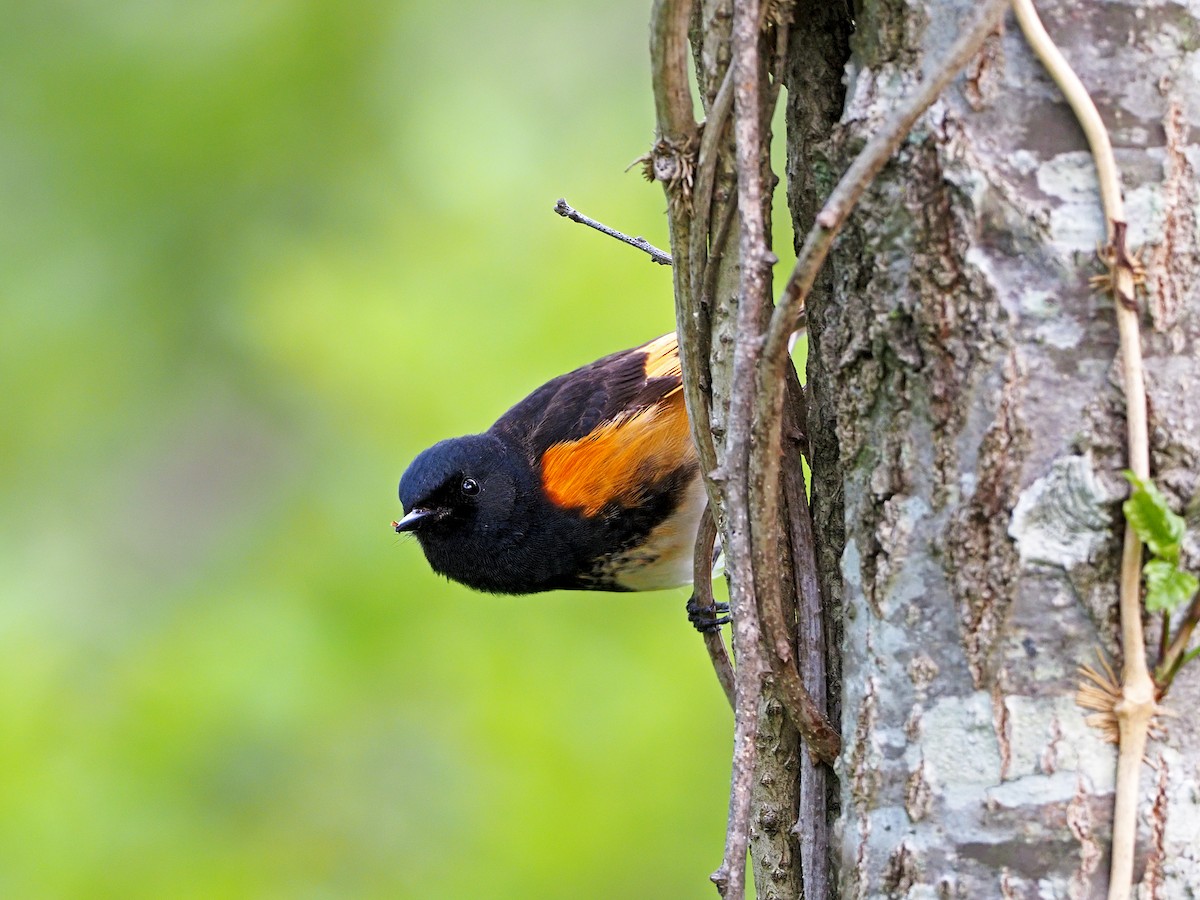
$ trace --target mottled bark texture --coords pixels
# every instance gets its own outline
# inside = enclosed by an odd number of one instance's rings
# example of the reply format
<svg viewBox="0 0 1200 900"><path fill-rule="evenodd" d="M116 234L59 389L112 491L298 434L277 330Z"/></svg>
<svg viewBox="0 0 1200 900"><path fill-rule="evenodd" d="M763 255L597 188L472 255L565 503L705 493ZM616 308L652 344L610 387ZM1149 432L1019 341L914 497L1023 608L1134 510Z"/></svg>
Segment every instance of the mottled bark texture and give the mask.
<svg viewBox="0 0 1200 900"><path fill-rule="evenodd" d="M833 251L827 285L810 300L810 415L817 528L828 544L821 559L829 599L840 602L840 691L843 751L836 844L844 897L1103 897L1105 889L1115 756L1075 706L1076 668L1101 649L1119 660L1115 622L1124 436L1114 316L1107 299L1088 290L1104 228L1093 167L1079 126L1009 18L972 66L928 113L869 192ZM1098 102L1122 168L1132 244L1149 265L1144 321L1153 472L1178 509L1200 530L1200 241L1197 229L1200 146L1186 124L1200 120L1200 2L1038 3L1047 27ZM859 2L840 124L824 136L812 124L828 113L831 97L789 97L791 204L802 233L815 202L883 118L948 46L973 4L946 0ZM1137 873L1145 897L1196 897L1200 882L1200 664L1177 679L1167 705L1181 712L1150 745L1143 774ZM812 60L792 53L790 80L799 87ZM1188 564L1200 564L1194 540Z"/></svg>

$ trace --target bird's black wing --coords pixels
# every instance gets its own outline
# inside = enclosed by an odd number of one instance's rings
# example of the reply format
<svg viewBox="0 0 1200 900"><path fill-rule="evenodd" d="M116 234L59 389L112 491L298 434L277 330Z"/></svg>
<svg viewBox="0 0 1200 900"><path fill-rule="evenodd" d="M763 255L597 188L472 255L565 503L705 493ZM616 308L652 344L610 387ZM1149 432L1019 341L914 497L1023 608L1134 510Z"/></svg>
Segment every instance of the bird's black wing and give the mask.
<svg viewBox="0 0 1200 900"><path fill-rule="evenodd" d="M619 420L627 420L655 406L681 404L681 379L676 336L672 333L636 348L615 353L550 381L510 409L492 426L491 431L522 445L536 460L552 446L578 441Z"/></svg>

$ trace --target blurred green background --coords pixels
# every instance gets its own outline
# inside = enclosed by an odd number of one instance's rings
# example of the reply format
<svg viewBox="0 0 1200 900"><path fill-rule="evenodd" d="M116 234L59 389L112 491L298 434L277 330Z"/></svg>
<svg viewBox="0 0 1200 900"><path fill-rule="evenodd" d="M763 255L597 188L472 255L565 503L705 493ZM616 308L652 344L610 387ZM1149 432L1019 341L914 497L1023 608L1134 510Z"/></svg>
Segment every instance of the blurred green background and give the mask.
<svg viewBox="0 0 1200 900"><path fill-rule="evenodd" d="M623 168L650 146L653 127L646 44L649 2L432 2L5 3L0 88L0 369L4 397L0 441L0 897L706 897L722 850L732 719L683 607L687 591L493 598L432 577L416 544L391 533L399 474L417 452L439 438L479 430L546 378L673 328L669 270L551 213L558 196L604 221L666 247L663 193Z"/></svg>

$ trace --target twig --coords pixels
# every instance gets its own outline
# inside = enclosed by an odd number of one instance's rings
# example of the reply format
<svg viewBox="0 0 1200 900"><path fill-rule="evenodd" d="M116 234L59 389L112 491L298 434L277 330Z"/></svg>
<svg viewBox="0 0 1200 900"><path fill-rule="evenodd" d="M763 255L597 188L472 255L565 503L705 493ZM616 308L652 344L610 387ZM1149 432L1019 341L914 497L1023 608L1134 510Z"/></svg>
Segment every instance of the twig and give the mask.
<svg viewBox="0 0 1200 900"><path fill-rule="evenodd" d="M756 760L759 705L766 666L761 645L750 515L749 459L755 371L761 346L760 325L768 298L768 271L774 259L766 245L762 192L758 40L759 0L745 0L734 5L732 28L732 69L735 117L734 121L741 264L736 341L725 453L725 491L729 544L726 548L735 653L737 657L735 734L729 815L724 859L712 878L726 900L744 900L752 786Z"/></svg>
<svg viewBox="0 0 1200 900"><path fill-rule="evenodd" d="M769 86L766 107L765 121L771 122L782 85L782 77L785 64L790 33L790 28L794 11L789 4L779 4L782 14L781 19L775 22L776 34L775 53L771 69L771 80ZM764 16L767 12L768 5L764 5Z"/></svg>
<svg viewBox="0 0 1200 900"><path fill-rule="evenodd" d="M693 436L711 501L717 499L707 476L718 467L709 424L708 400L702 388L709 380L708 354L697 352L701 327L701 310L692 292L695 266L703 266L704 260L698 257L694 260L690 251L693 231L692 210L685 205L671 201L671 186L663 183L668 200L667 211L673 260L673 288L685 402ZM699 129L694 117L694 108L688 78L689 48L687 39L693 4L687 0L654 0L651 17L651 64L658 142L666 141L677 146L687 146L695 142Z"/></svg>
<svg viewBox="0 0 1200 900"><path fill-rule="evenodd" d="M705 472L713 472L718 466L717 454L711 432L707 425L710 420L710 398L700 387L709 383L711 338L711 291L708 286L720 269L714 262L722 252L730 216L737 205L729 199L720 206L718 228L710 244L709 237L713 210L717 163L721 156L721 143L732 105L732 70L727 68L725 77L710 108L701 137L695 176L689 249L689 257L692 261L690 283L690 315L680 319L681 325L690 333L681 336L680 345L696 349L696 367L703 376L694 380L698 421L705 424L696 435L698 452ZM724 234L719 227L727 226Z"/></svg>
<svg viewBox="0 0 1200 900"><path fill-rule="evenodd" d="M1135 269L1125 246L1126 226L1117 167L1106 128L1084 86L1046 32L1030 0L1013 0L1014 11L1027 41L1068 101L1086 136L1095 163L1108 229L1108 250L1119 335L1126 406L1129 468L1142 479L1150 477L1146 403L1137 309L1135 299ZM1120 732L1108 900L1123 900L1131 896L1140 774L1149 728L1157 708L1155 684L1148 670L1142 625L1141 580L1142 544L1127 522L1121 564L1119 604L1124 655L1121 699L1114 708Z"/></svg>
<svg viewBox="0 0 1200 900"><path fill-rule="evenodd" d="M711 99L706 122L699 137L690 131L692 107L680 88L686 79L679 44L685 29L685 17L677 2L656 0L652 21L652 51L659 143L672 148L698 146L687 203L668 202L674 260L676 306L684 381L689 415L714 509L723 509L730 518L722 522L733 583L730 590L738 664L735 674L735 741L729 824L724 862L713 878L724 896L744 897L748 812L753 802L759 707L765 669L755 613L755 549L748 530L746 467L748 430L743 429L743 450L731 457L726 444L725 461L740 457L739 487L729 490L731 470L720 466L709 423L710 354L718 285L731 272L730 261L745 274L744 259L732 241L739 207L746 208L732 190L734 182L727 162L730 145L728 119L734 101L735 73L722 58L722 50L729 46L730 21L737 16L735 3L705 4L702 82ZM751 339L756 353L770 293L764 264L756 314L740 313L734 357L743 339ZM815 886L825 873L827 841L804 841L814 871L804 877ZM819 796L819 807L813 818L825 821L825 790L819 779L809 779L810 802ZM760 96L753 105L758 133L747 145L755 155L761 151L763 110ZM753 368L742 360L743 383L753 392ZM734 546L740 546L743 564L735 575ZM761 197L763 169L759 160L754 169ZM735 305L723 294L720 301L722 315ZM742 37L758 39L758 21ZM750 67L758 84L763 84L757 61ZM793 686L803 692L803 683L793 667ZM780 832L779 846L789 848L791 837ZM765 227L760 225L760 246L767 252ZM708 547L697 553L697 565L707 558ZM760 202L758 215L764 223L765 205ZM737 295L745 298L744 284L738 286ZM697 571L697 583L708 576Z"/></svg>
<svg viewBox="0 0 1200 900"><path fill-rule="evenodd" d="M712 196L715 180L716 164L720 156L720 145L733 103L733 68L726 69L725 77L709 110L701 137L695 180L693 217L696 229L695 233L700 235L700 250L704 249L709 230ZM693 246L693 255L697 248Z"/></svg>
<svg viewBox="0 0 1200 900"><path fill-rule="evenodd" d="M712 589L712 573L714 542L716 537L716 526L710 510L706 507L696 539L694 555L693 580L693 597L698 607L712 609L715 605ZM715 629L702 634L708 652L717 678L732 708L736 710L735 677L733 668L720 629Z"/></svg>
<svg viewBox="0 0 1200 900"><path fill-rule="evenodd" d="M712 239L708 262L705 269L702 288L700 295L700 302L706 309L710 307L715 296L719 271L719 264L725 252L733 222L736 218L737 208L736 202L730 201L722 207Z"/></svg>
<svg viewBox="0 0 1200 900"><path fill-rule="evenodd" d="M672 259L669 254L657 248L641 237L631 237L583 214L571 207L564 199L560 198L553 209L556 213L575 222L585 225L647 253L653 262L661 265L672 266Z"/></svg>
<svg viewBox="0 0 1200 900"><path fill-rule="evenodd" d="M797 664L803 684L811 695L820 714L825 715L828 709L824 613L815 553L815 539L802 470L796 465L783 470L783 486L788 515L797 609ZM827 783L829 769L813 759L812 754L800 754L800 793L797 826L799 838L804 897L824 898L830 895L828 858L830 837L827 816ZM785 406L785 447L792 458L798 457L804 437L802 428L807 419L803 391L796 379L789 376L787 402Z"/></svg>

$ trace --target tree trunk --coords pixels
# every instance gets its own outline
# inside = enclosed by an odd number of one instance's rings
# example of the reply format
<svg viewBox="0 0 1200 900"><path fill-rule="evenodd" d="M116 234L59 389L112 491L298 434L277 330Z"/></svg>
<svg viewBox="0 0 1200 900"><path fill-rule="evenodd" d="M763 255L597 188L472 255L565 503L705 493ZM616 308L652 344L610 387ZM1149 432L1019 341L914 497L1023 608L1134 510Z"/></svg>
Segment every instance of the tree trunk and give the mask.
<svg viewBox="0 0 1200 900"><path fill-rule="evenodd" d="M1079 126L1010 18L918 125L852 216L809 303L813 500L822 579L833 618L830 697L844 737L835 839L841 897L1103 897L1106 888L1115 754L1075 704L1078 665L1095 661L1096 648L1119 662L1116 598L1125 458L1123 397L1116 371L1117 337L1111 300L1088 287L1105 230L1091 158ZM1177 510L1191 509L1191 533L1200 532L1200 239L1197 233L1199 147L1185 125L1200 116L1199 4L1047 1L1038 3L1045 24L1096 100L1118 152L1133 247L1146 245L1147 290L1143 320L1152 439L1152 471ZM789 196L798 235L869 135L953 40L974 4L944 0L858 2L843 108L837 81L845 55L839 4L799 4L789 59ZM1146 897L1194 897L1200 882L1200 662L1178 677L1165 704L1182 714L1165 720L1143 767L1136 876Z"/></svg>

